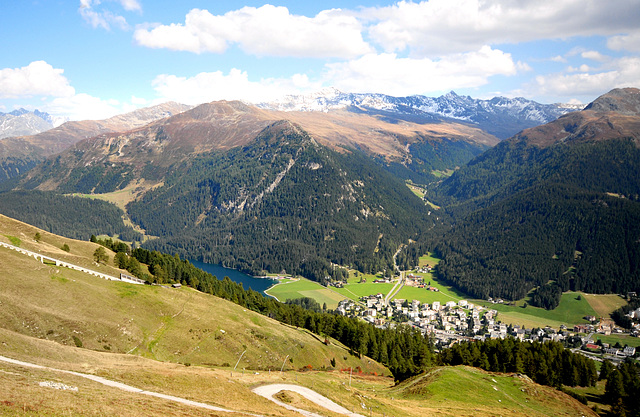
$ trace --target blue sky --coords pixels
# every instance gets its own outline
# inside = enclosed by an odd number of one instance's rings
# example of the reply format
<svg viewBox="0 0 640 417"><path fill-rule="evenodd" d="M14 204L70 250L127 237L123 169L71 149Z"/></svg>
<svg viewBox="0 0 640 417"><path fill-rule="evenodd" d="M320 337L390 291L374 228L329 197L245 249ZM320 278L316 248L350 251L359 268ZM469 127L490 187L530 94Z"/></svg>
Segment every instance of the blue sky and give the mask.
<svg viewBox="0 0 640 417"><path fill-rule="evenodd" d="M302 2L121 0L5 0L0 8L0 111L7 112L20 107L75 119L97 119L170 100L191 104L234 98L252 102L273 100L286 94L306 94L331 86L346 92L368 92L402 96L417 94L438 96L452 90L472 97L521 96L545 103L560 102L588 102L613 88L628 86L640 87L640 0L494 0L433 0L421 2L347 1Z"/></svg>

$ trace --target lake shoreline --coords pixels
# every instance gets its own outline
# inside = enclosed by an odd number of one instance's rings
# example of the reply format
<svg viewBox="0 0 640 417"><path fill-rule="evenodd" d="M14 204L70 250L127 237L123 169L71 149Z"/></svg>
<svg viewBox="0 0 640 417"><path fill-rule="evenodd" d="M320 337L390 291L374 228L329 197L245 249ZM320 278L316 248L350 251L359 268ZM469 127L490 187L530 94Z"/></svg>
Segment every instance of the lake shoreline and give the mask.
<svg viewBox="0 0 640 417"><path fill-rule="evenodd" d="M224 267L224 266L212 264L196 260L188 259L189 262L196 267L216 277L217 279L222 280L226 277L237 283L242 284L243 288L247 289L251 289L264 295L269 296L265 291L266 291L279 283L279 279L267 276L261 277L256 277L234 269Z"/></svg>

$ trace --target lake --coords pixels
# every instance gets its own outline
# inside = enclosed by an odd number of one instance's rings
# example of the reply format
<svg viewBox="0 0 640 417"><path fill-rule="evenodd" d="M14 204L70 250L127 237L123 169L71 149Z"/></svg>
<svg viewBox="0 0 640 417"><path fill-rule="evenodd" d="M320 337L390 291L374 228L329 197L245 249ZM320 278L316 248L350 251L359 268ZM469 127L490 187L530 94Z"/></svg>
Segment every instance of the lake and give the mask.
<svg viewBox="0 0 640 417"><path fill-rule="evenodd" d="M250 288L255 291L262 293L276 283L277 283L277 280L268 278L257 278L238 271L233 269L226 268L219 265L210 264L194 260L189 260L189 262L198 268L215 276L221 280L227 275L233 282L242 283L245 290Z"/></svg>

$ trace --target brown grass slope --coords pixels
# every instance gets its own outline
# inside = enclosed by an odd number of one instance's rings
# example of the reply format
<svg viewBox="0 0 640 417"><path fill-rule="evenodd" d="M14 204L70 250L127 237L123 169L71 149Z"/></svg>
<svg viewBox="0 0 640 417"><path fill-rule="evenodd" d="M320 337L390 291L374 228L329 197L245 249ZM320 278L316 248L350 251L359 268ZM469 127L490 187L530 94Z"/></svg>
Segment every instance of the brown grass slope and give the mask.
<svg viewBox="0 0 640 417"><path fill-rule="evenodd" d="M55 342L33 338L0 329L0 354L54 368L95 375L146 390L184 398L242 412L239 416L253 413L268 416L289 416L298 415L251 393L253 387L264 384L283 383L307 386L346 408L362 415L408 417L431 416L569 416L596 416L591 410L568 396L549 387L543 387L517 375L494 374L467 367L436 368L426 374L395 386L389 378L337 372L238 372L154 361L137 356L99 352L60 345ZM44 415L175 416L230 415L225 413L206 412L197 408L139 394L120 391L82 378L54 371L32 369L0 362L0 414L22 416ZM323 415L335 415L289 391L283 391L277 396L291 405ZM54 382L76 387L79 391L62 391L40 386L40 382Z"/></svg>

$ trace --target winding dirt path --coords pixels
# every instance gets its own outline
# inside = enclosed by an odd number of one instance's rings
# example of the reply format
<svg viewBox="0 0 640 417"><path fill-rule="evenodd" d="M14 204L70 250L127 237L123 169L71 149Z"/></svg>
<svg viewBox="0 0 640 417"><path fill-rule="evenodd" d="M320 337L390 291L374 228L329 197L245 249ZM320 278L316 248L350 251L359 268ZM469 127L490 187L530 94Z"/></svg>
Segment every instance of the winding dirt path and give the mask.
<svg viewBox="0 0 640 417"><path fill-rule="evenodd" d="M287 384L272 384L258 387L251 390L256 394L268 399L283 407L309 417L322 417L321 415L297 408L278 400L274 396L281 391L291 391L301 395L310 401L330 411L352 417L366 417L362 415L354 413L312 390L302 386Z"/></svg>
<svg viewBox="0 0 640 417"><path fill-rule="evenodd" d="M20 366L57 372L68 374L88 379L101 384L126 391L155 397L213 411L228 413L239 413L256 417L263 417L263 416L240 411L231 410L200 402L190 400L183 398L151 391L147 391L122 383L94 375L59 369L44 366L0 356L0 361ZM313 402L330 411L352 417L366 417L362 415L354 413L312 390L302 386L287 384L272 384L258 387L251 391L256 394L268 399L283 407L301 414L308 417L322 417L321 415L293 407L274 398L274 395L284 390L295 392L303 396L308 400Z"/></svg>

